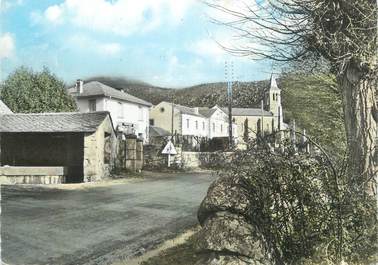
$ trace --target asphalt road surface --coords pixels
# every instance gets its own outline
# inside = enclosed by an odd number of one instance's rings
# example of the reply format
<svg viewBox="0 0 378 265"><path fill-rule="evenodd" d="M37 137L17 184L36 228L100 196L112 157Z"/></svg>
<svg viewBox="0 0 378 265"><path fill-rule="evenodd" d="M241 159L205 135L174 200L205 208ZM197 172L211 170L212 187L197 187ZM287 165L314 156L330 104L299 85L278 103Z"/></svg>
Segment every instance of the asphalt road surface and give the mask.
<svg viewBox="0 0 378 265"><path fill-rule="evenodd" d="M210 184L216 178L210 174L183 174L173 176L166 176L156 177L124 184L78 190L65 190L39 187L11 186L2 186L1 219L1 239L2 259L6 264L21 265L37 264L70 265L92 264L103 265L123 260L142 253L147 250L189 228L197 223L196 212Z"/></svg>

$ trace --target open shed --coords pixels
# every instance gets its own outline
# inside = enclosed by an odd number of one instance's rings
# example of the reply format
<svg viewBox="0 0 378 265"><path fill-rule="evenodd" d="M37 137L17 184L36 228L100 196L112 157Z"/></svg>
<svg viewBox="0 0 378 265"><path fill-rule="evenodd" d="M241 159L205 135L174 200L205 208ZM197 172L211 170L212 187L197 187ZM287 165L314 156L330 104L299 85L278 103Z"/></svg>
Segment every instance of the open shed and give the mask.
<svg viewBox="0 0 378 265"><path fill-rule="evenodd" d="M112 148L115 136L111 119L108 112L91 112L89 113L54 113L32 114L14 114L0 115L0 181L4 183L72 183L95 181L108 176L112 162Z"/></svg>

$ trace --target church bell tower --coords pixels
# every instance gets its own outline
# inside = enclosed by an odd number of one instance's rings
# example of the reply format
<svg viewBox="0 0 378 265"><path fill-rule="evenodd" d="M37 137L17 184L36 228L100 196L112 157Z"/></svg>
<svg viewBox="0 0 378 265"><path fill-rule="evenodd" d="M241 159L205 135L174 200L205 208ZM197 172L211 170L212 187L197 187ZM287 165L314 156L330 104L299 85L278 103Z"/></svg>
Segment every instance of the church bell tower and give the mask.
<svg viewBox="0 0 378 265"><path fill-rule="evenodd" d="M269 89L266 94L266 96L267 110L271 112L273 114L274 120L274 127L277 131L282 129L283 119L282 111L281 98L281 91L278 86L276 80L276 79L273 74L271 76Z"/></svg>

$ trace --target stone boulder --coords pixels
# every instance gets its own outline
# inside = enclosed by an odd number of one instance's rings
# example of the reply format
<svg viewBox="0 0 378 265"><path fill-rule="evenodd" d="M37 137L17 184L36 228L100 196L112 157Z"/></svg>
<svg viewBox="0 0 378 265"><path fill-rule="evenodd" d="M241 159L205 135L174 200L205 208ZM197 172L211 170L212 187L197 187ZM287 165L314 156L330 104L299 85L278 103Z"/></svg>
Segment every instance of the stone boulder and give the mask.
<svg viewBox="0 0 378 265"><path fill-rule="evenodd" d="M244 265L248 264L255 265L267 265L274 264L271 253L268 248L263 236L256 227L249 222L251 203L249 195L242 185L243 179L236 177L226 176L222 176L215 181L210 187L207 194L198 211L198 218L202 228L200 232L196 235L195 241L197 250L202 252L209 253L209 257L198 261L197 265Z"/></svg>
<svg viewBox="0 0 378 265"><path fill-rule="evenodd" d="M207 219L204 223L201 231L197 236L196 240L197 244L196 246L199 250L206 251L214 251L220 253L234 253L238 256L242 256L250 258L257 262L267 264L263 242L263 238L253 226L247 222L243 216L225 212L219 212Z"/></svg>
<svg viewBox="0 0 378 265"><path fill-rule="evenodd" d="M201 225L205 222L206 219L213 214L220 211L227 211L238 214L246 215L248 211L250 203L248 197L248 192L242 188L241 181L240 179L236 177L222 176L212 183L208 190L207 196L205 198L202 202L198 211L198 219Z"/></svg>

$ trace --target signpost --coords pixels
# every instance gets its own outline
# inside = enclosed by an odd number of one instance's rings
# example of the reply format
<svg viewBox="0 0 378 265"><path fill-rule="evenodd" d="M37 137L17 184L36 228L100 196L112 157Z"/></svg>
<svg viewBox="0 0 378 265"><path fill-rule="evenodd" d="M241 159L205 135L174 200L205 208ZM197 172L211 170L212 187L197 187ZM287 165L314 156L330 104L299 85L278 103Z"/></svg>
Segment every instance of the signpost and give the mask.
<svg viewBox="0 0 378 265"><path fill-rule="evenodd" d="M162 154L167 154L168 156L168 167L170 167L171 161L171 155L176 155L177 153L177 152L174 146L171 141L170 139L167 144L164 148L162 152Z"/></svg>

